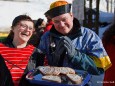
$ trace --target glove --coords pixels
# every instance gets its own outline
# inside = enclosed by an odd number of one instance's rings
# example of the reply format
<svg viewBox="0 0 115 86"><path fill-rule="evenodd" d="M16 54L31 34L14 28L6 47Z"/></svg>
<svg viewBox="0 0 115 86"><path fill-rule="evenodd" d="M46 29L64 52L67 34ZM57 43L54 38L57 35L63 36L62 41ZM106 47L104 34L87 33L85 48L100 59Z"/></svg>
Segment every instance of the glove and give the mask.
<svg viewBox="0 0 115 86"><path fill-rule="evenodd" d="M65 48L64 49L63 42L60 40L57 45L56 48L55 52L54 52L56 56L60 56L63 52Z"/></svg>
<svg viewBox="0 0 115 86"><path fill-rule="evenodd" d="M53 54L53 59L52 64L55 66L57 66L59 59L60 61L60 56L61 56L65 49L63 45L62 39L57 43L56 48Z"/></svg>
<svg viewBox="0 0 115 86"><path fill-rule="evenodd" d="M76 51L74 46L72 44L71 38L70 40L67 36L65 36L61 39L63 39L63 44L66 50L67 54L69 58L69 59L73 59L72 58L74 55Z"/></svg>

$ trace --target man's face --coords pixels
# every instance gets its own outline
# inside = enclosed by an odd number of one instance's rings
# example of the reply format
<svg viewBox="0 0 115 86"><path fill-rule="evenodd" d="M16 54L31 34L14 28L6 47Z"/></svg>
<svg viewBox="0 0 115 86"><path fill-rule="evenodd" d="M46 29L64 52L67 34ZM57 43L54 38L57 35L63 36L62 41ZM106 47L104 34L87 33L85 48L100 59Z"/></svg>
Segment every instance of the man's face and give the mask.
<svg viewBox="0 0 115 86"><path fill-rule="evenodd" d="M66 35L70 32L73 26L73 15L69 13L65 13L65 14L60 15L53 18L52 19L54 25L56 30L61 33L61 34Z"/></svg>

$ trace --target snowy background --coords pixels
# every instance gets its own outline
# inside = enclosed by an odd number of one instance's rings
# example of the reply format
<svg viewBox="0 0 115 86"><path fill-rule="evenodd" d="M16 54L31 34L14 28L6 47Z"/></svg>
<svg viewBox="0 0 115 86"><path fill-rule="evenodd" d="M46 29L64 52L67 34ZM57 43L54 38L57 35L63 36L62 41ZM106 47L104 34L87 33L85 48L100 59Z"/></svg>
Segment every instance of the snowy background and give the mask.
<svg viewBox="0 0 115 86"><path fill-rule="evenodd" d="M26 14L30 16L33 20L35 20L39 18L42 18L46 20L45 15L44 17L44 13L48 10L51 3L52 2L56 0L28 0L28 2L8 1L2 1L0 0L0 32L9 31L9 29L8 29L11 25L14 18L19 15L22 14ZM106 5L105 0L99 0L101 1L100 6L100 21L107 22L111 22L113 19L114 13L107 13L105 7L106 9ZM102 32L107 28L101 28L99 34L101 38ZM72 3L72 0L66 0L71 3ZM93 3L93 7L95 8L95 3Z"/></svg>
<svg viewBox="0 0 115 86"><path fill-rule="evenodd" d="M34 20L39 18L43 18L45 19L44 13L48 10L50 5L52 1L56 1L54 0L27 0L30 2L20 2L16 1L18 2L14 1L0 1L0 20L1 24L0 22L0 27L4 27L11 26L12 20L18 15L23 14L27 14L33 18L31 19L35 19ZM71 2L71 0L67 0L70 2Z"/></svg>

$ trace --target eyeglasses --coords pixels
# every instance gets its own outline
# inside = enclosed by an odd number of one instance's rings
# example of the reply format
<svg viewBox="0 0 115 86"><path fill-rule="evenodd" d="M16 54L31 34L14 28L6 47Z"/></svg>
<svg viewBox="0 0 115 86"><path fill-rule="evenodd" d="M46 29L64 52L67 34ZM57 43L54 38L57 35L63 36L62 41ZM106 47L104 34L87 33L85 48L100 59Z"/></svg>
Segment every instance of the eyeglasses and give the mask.
<svg viewBox="0 0 115 86"><path fill-rule="evenodd" d="M29 26L28 25L19 23L18 25L19 25L23 28L25 29L34 30L34 28Z"/></svg>

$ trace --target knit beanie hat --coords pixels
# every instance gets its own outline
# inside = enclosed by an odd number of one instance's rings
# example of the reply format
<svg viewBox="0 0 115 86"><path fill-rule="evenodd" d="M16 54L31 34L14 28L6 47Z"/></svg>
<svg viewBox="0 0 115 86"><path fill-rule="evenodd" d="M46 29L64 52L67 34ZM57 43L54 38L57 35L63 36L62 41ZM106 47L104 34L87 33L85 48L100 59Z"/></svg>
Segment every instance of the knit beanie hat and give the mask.
<svg viewBox="0 0 115 86"><path fill-rule="evenodd" d="M62 14L69 13L71 9L71 3L70 5L67 1L63 0L59 0L54 2L50 5L50 9L44 14L47 15L48 15L52 18L58 16Z"/></svg>

